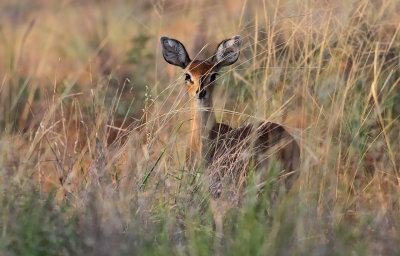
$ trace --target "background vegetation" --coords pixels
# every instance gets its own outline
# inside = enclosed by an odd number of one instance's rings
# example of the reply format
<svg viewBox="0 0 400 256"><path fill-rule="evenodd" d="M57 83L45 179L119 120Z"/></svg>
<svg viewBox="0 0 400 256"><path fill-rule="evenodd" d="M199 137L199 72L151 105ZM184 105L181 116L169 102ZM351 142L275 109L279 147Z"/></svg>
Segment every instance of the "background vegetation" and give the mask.
<svg viewBox="0 0 400 256"><path fill-rule="evenodd" d="M272 0L264 1L215 0L89 1L1 0L0 8L0 255L7 255L365 255L394 255L400 253L399 170L400 98L399 94L400 2L395 0L323 1ZM268 119L282 124L297 137L302 151L300 174L296 188L276 203L270 201L268 187L256 196L256 184L251 174L240 206L218 201L224 233L217 233L214 228L215 218L206 182L207 170L185 168L185 139L188 132L189 109L180 70L165 63L160 52L159 36L175 37L185 44L192 55L210 56L219 41L237 34L243 35L244 45L239 61L219 75L216 101L217 119L236 126L249 121Z"/></svg>

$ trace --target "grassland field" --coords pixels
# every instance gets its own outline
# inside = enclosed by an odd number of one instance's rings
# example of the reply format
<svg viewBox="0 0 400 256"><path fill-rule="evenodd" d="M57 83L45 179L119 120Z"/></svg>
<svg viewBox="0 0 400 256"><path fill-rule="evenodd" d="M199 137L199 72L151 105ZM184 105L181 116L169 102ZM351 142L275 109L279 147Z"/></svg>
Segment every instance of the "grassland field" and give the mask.
<svg viewBox="0 0 400 256"><path fill-rule="evenodd" d="M50 1L42 0L1 0L0 5L0 255L318 255L400 255L400 59L400 0L304 0L175 0ZM220 41L238 34L244 39L238 62L221 71L217 79L214 107L217 119L234 127L253 121L267 120L282 124L298 140L301 150L301 161L296 186L277 201L271 198L273 179L260 191L254 170L250 168L239 205L219 200L223 233L216 232L213 208L208 186L206 168L187 168L185 160L186 143L189 131L190 107L183 82L184 76L180 69L167 64L162 57L159 37L170 36L183 42L191 56L211 57Z"/></svg>

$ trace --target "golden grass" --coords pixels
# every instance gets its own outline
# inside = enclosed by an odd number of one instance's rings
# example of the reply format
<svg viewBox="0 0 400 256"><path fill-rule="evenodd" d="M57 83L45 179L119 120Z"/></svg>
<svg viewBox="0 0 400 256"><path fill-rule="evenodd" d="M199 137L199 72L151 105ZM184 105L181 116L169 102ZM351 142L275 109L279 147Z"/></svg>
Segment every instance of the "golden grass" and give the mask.
<svg viewBox="0 0 400 256"><path fill-rule="evenodd" d="M131 245L139 251L154 254L171 251L176 254L201 254L230 252L234 254L318 255L325 254L356 255L392 255L399 252L399 131L400 105L399 101L400 5L396 0L324 1L209 1L43 1L17 1L5 0L0 3L0 129L0 185L2 192L14 187L19 191L31 189L39 191L41 200L52 188L58 192L54 206L73 205L67 216L82 216L80 233L92 238L94 242L84 240L84 248L97 248L106 255L118 254L117 247L123 243L116 238L120 232L133 229L142 230L136 243ZM300 173L296 191L287 194L277 206L255 193L252 175L246 181L249 185L241 206L228 206L220 202L224 219L212 220L206 178L207 170L185 170L185 154L190 110L179 70L166 64L162 58L159 38L164 35L176 38L188 46L191 56L211 56L218 42L236 34L241 34L245 42L239 60L233 67L224 69L218 78L214 102L218 120L236 127L246 122L265 119L282 124L297 138L302 152ZM3 238L11 237L13 208L6 192L1 198L4 209L0 223ZM212 230L213 221L225 222L223 234L217 234ZM153 241L158 238L155 248L147 247L145 240ZM264 199L267 205L251 208Z"/></svg>

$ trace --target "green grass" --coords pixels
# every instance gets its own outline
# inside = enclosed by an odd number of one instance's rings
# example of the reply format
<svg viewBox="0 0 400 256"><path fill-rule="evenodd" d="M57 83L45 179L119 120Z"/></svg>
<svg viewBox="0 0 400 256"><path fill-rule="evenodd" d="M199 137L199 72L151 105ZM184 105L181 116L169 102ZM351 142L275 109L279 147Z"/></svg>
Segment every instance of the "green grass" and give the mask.
<svg viewBox="0 0 400 256"><path fill-rule="evenodd" d="M399 56L400 48L398 0L374 1L196 1L108 1L78 2L6 1L0 3L0 146L0 255L395 255L400 253L399 195L400 141ZM218 120L236 126L246 122L266 119L283 124L298 140L302 150L300 174L293 190L274 199L275 165L271 166L268 184L258 191L259 177L250 167L246 170L249 174L238 205L223 199L213 201L208 188L208 172L205 168L189 169L184 163L190 111L180 69L168 67L160 52L159 37L165 35L179 39L190 50L196 42L211 43L203 51L211 54L219 41L237 34L243 35L244 44L239 60L234 66L223 70L218 78L214 104Z"/></svg>

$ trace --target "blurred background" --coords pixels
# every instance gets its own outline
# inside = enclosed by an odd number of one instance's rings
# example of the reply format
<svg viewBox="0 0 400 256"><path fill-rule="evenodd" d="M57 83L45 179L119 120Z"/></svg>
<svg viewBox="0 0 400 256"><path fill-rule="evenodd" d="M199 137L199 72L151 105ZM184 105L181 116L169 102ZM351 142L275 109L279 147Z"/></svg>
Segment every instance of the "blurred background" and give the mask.
<svg viewBox="0 0 400 256"><path fill-rule="evenodd" d="M400 131L399 60L400 1L395 0L330 0L256 0L183 0L89 1L1 0L0 8L0 255L166 255L394 255L399 253L399 202ZM238 62L222 71L218 78L214 106L218 120L236 127L249 121L270 120L281 124L294 135L301 147L302 157L297 190L284 196L280 202L271 201L269 188L258 192L250 169L247 185L240 206L221 201L218 214L213 211L207 185L207 169L186 169L185 154L190 109L180 69L166 63L161 55L160 36L168 36L182 41L192 58L205 59L213 54L219 41L240 34L244 42ZM215 218L223 220L224 234L215 233Z"/></svg>

